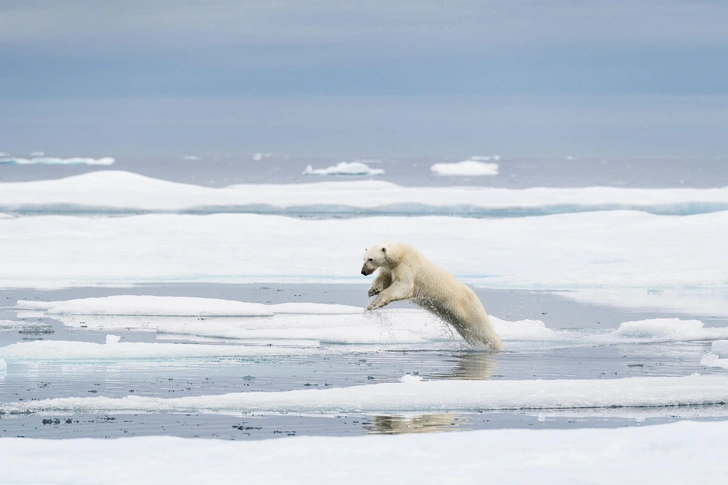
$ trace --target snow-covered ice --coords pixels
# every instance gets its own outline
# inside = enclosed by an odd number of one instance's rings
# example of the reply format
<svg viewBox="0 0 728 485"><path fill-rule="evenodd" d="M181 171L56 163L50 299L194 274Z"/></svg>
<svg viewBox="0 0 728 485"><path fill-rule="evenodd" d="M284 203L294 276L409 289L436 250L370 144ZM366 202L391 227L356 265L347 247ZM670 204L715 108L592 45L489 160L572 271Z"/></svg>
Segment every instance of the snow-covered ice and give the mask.
<svg viewBox="0 0 728 485"><path fill-rule="evenodd" d="M352 162L341 162L333 166L328 167L324 169L315 169L309 164L303 172L304 175L366 175L370 176L377 175L382 175L385 173L383 169L372 169L367 164L360 161L354 161Z"/></svg>
<svg viewBox="0 0 728 485"><path fill-rule="evenodd" d="M466 283L496 288L561 289L607 288L724 289L726 284L728 259L724 241L728 240L728 211L682 217L660 216L632 211L615 211L522 218L488 219L438 217L313 220L251 214L221 214L202 216L161 214L113 218L91 218L46 216L0 219L0 268L0 286L41 288L89 285L128 285L151 282L215 282L361 283L371 281L358 274L365 247L378 240L397 240L411 243L430 259Z"/></svg>
<svg viewBox="0 0 728 485"><path fill-rule="evenodd" d="M139 295L119 295L100 298L89 298L51 302L18 300L16 307L20 309L43 310L46 314L55 315L71 314L75 315L148 316L205 316L228 317L269 316L276 314L354 314L363 312L363 308L345 305L304 303L263 304L210 298L184 297L170 297Z"/></svg>
<svg viewBox="0 0 728 485"><path fill-rule="evenodd" d="M636 310L649 310L668 313L691 313L700 315L728 317L728 288L724 287L707 288L701 287L668 288L656 286L624 288L578 288L559 293L559 295L575 301Z"/></svg>
<svg viewBox="0 0 728 485"><path fill-rule="evenodd" d="M728 340L718 340L711 343L711 352L703 356L701 360L701 364L710 367L716 367L726 369L728 369Z"/></svg>
<svg viewBox="0 0 728 485"><path fill-rule="evenodd" d="M251 442L188 439L168 437L143 437L108 440L85 439L63 440L0 439L0 453L3 457L3 483L63 483L73 485L126 482L142 485L166 482L182 485L204 483L227 484L250 483L279 483L318 484L344 481L354 484L392 484L411 483L441 485L445 483L471 484L482 483L485 477L492 483L530 484L535 483L583 483L611 485L617 483L657 483L667 485L691 483L720 483L724 478L728 452L724 445L728 422L686 422L665 425L611 429L547 430L488 430L457 433L351 437L302 437ZM79 466L79 457L83 457L84 466Z"/></svg>
<svg viewBox="0 0 728 485"><path fill-rule="evenodd" d="M711 343L711 348L712 352L716 354L722 358L728 358L728 340L717 340Z"/></svg>
<svg viewBox="0 0 728 485"><path fill-rule="evenodd" d="M494 380L445 380L387 383L324 389L262 392L242 392L174 398L165 398L131 395L121 398L97 397L71 397L0 403L0 411L11 413L60 411L121 413L150 412L298 413L307 414L435 412L472 412L490 410L545 410L624 407L648 407L725 405L728 401L728 375L692 375L681 377L637 377L614 379Z"/></svg>
<svg viewBox="0 0 728 485"><path fill-rule="evenodd" d="M467 160L455 163L436 163L431 166L431 171L439 175L452 176L494 176L499 174L499 167L497 163L489 163L472 159Z"/></svg>
<svg viewBox="0 0 728 485"><path fill-rule="evenodd" d="M620 324L619 328L610 335L627 339L636 339L645 342L683 341L698 340L708 340L728 337L728 327L705 327L702 321L694 320L683 320L675 318L659 318L646 320L625 322Z"/></svg>
<svg viewBox="0 0 728 485"><path fill-rule="evenodd" d="M120 295L102 298L91 298L49 302L33 301L17 301L19 316L54 315L67 326L92 330L135 329L153 330L159 333L245 340L317 341L323 344L377 344L381 345L459 343L459 339L448 326L424 310L399 308L366 312L360 307L333 304L285 303L270 305L206 298ZM728 339L728 327L705 327L702 321L668 318L623 322L616 330L598 329L572 331L551 329L541 320L507 321L491 315L491 321L496 331L512 350L523 352L540 349L635 343Z"/></svg>
<svg viewBox="0 0 728 485"><path fill-rule="evenodd" d="M69 327L93 330L134 329L153 330L159 333L245 340L318 342L322 344L352 345L359 344L395 345L410 344L457 344L462 342L446 324L421 309L396 308L367 312L358 307L332 304L288 303L270 305L206 298L120 295L102 298L91 298L49 302L33 301L17 301L20 316L25 316L24 311L32 311L27 315L53 315ZM493 327L512 351L525 352L542 349L638 343L728 339L728 327L706 327L701 321L670 318L623 322L617 329L553 330L540 320L507 321L491 315Z"/></svg>
<svg viewBox="0 0 728 485"><path fill-rule="evenodd" d="M165 181L123 171L104 170L61 179L27 182L0 183L0 211L23 210L35 213L47 211L79 212L130 211L188 211L207 212L232 211L331 214L349 213L363 215L390 214L419 215L435 214L492 217L536 215L602 210L639 210L662 214L683 215L728 210L728 188L693 189L685 188L657 189L606 187L512 189L485 187L407 187L376 180L339 181L299 184L252 184L213 188Z"/></svg>
<svg viewBox="0 0 728 485"><path fill-rule="evenodd" d="M74 341L37 341L16 343L0 348L0 360L15 361L28 361L35 360L52 361L75 360L85 361L106 360L149 360L215 358L252 358L264 356L314 355L335 352L329 348L325 351L311 346L224 345L182 344L178 343L110 342L107 336L107 342L103 344Z"/></svg>
<svg viewBox="0 0 728 485"><path fill-rule="evenodd" d="M60 158L56 157L43 157L41 152L39 156L30 159L14 157L8 157L0 158L0 164L6 164L29 165L35 164L40 165L112 165L115 161L115 159L110 157L105 157L96 159L92 158L84 157Z"/></svg>
<svg viewBox="0 0 728 485"><path fill-rule="evenodd" d="M110 334L106 336L105 342L107 345L109 344L113 345L119 343L121 339L121 337L117 335L114 335Z"/></svg>

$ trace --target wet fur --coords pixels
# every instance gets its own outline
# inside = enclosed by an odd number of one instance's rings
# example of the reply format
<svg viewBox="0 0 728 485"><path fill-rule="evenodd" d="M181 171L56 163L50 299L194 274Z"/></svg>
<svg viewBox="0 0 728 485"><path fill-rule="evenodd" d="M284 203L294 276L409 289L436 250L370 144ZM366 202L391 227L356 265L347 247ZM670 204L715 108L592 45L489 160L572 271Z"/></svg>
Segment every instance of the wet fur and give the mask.
<svg viewBox="0 0 728 485"><path fill-rule="evenodd" d="M476 347L503 350L502 342L493 329L487 314L481 302L471 289L458 281L449 273L428 260L412 246L399 243L385 243L373 247L367 254L362 270L362 274L370 274L377 268L378 273L369 291L369 296L377 296L366 309L371 310L383 307L393 301L409 300L434 314L454 327L457 332L470 344ZM373 261L369 261L373 250L376 257L372 257Z"/></svg>

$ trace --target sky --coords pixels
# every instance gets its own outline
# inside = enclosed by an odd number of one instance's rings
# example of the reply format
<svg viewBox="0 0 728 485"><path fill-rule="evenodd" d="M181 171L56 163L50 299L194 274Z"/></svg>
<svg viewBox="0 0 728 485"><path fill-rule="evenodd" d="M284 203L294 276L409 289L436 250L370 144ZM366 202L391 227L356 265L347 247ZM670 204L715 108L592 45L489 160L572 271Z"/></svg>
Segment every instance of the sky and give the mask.
<svg viewBox="0 0 728 485"><path fill-rule="evenodd" d="M0 0L0 152L23 156L34 150L62 156L187 155L273 153L277 155L336 157L452 157L495 153L508 157L728 157L728 3L724 1L652 0L447 0L328 1L314 0L215 0L65 1Z"/></svg>

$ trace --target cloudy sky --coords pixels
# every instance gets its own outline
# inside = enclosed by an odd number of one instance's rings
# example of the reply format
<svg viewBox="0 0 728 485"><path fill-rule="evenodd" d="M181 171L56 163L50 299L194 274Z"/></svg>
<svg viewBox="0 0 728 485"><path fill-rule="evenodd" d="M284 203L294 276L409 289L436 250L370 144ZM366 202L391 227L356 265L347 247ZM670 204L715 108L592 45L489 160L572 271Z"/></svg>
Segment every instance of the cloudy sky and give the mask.
<svg viewBox="0 0 728 485"><path fill-rule="evenodd" d="M260 151L299 156L363 157L455 157L481 153L517 157L728 157L728 3L723 0L532 0L428 1L212 0L66 1L0 0L0 151L23 155L35 150L70 156L247 154Z"/></svg>

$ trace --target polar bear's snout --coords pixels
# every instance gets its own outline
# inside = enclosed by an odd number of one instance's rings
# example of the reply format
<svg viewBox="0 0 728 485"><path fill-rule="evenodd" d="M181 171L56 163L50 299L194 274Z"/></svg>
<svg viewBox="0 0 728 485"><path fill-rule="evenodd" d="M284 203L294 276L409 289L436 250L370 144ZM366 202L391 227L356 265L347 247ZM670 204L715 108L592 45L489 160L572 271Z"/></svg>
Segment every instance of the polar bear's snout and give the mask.
<svg viewBox="0 0 728 485"><path fill-rule="evenodd" d="M376 268L366 263L362 266L361 274L367 276L372 274L376 269Z"/></svg>

